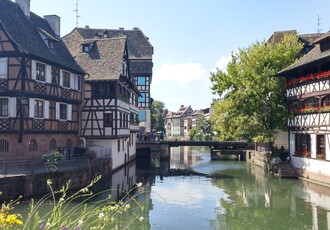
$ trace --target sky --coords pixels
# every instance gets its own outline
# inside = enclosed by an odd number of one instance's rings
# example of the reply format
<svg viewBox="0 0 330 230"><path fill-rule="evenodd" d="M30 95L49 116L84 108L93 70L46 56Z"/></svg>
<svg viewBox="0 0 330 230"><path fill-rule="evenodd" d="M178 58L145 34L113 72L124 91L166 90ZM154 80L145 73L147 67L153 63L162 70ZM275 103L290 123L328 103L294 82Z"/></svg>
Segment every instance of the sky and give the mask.
<svg viewBox="0 0 330 230"><path fill-rule="evenodd" d="M236 52L241 48L246 48L256 42L266 40L276 31L295 30L300 34L306 34L330 31L330 0L278 0L274 1L266 0L78 0L78 28L87 25L91 28L114 29L122 27L128 30L138 26L148 38L154 49L153 61L154 65L151 89L151 97L164 103L166 108L171 111L177 111L181 105L191 106L193 110L209 108L213 100L220 97L212 94L210 76L219 69L224 71L229 60L232 52ZM76 9L77 0L31 0L31 11L41 16L55 14L61 17L61 36L68 34L77 26Z"/></svg>

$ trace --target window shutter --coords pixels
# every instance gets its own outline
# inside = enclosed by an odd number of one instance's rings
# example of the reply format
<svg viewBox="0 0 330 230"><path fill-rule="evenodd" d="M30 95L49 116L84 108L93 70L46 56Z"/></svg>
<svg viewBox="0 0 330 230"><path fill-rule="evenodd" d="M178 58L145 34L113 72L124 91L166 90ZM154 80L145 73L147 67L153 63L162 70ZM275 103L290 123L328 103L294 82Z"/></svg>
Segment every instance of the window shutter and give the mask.
<svg viewBox="0 0 330 230"><path fill-rule="evenodd" d="M29 98L29 116L30 118L34 118L34 99L33 98Z"/></svg>
<svg viewBox="0 0 330 230"><path fill-rule="evenodd" d="M51 71L51 66L50 65L46 65L46 81L47 83L51 83L51 76L52 78L51 74L52 76Z"/></svg>
<svg viewBox="0 0 330 230"><path fill-rule="evenodd" d="M59 81L60 79L59 84L61 86L63 86L63 71L61 68L60 73L60 78Z"/></svg>
<svg viewBox="0 0 330 230"><path fill-rule="evenodd" d="M75 75L71 73L70 74L70 88L72 89L76 88L74 86L74 81Z"/></svg>
<svg viewBox="0 0 330 230"><path fill-rule="evenodd" d="M32 60L31 65L31 77L34 81L36 78L36 61Z"/></svg>
<svg viewBox="0 0 330 230"><path fill-rule="evenodd" d="M58 102L56 102L56 119L59 120L60 116L60 107Z"/></svg>
<svg viewBox="0 0 330 230"><path fill-rule="evenodd" d="M44 104L44 117L45 119L49 119L49 112L50 114L49 107L49 101L46 101L45 99Z"/></svg>
<svg viewBox="0 0 330 230"><path fill-rule="evenodd" d="M67 120L71 121L72 119L72 105L70 104L68 104L67 111Z"/></svg>
<svg viewBox="0 0 330 230"><path fill-rule="evenodd" d="M17 115L17 110L16 97L10 97L8 100L8 107L9 117L16 117Z"/></svg>

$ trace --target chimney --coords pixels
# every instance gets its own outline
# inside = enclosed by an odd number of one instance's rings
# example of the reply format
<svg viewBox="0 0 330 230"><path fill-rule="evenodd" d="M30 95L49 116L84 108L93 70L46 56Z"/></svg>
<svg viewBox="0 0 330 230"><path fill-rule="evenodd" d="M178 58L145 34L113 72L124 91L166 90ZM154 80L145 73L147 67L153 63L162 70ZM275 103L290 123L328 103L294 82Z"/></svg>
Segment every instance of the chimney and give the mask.
<svg viewBox="0 0 330 230"><path fill-rule="evenodd" d="M19 5L21 9L27 17L30 17L30 0L18 0L14 1Z"/></svg>
<svg viewBox="0 0 330 230"><path fill-rule="evenodd" d="M109 31L105 30L103 32L103 37L106 38L108 37L108 32Z"/></svg>
<svg viewBox="0 0 330 230"><path fill-rule="evenodd" d="M45 16L44 17L44 18L48 23L56 35L57 38L60 38L60 17L56 15L47 15Z"/></svg>

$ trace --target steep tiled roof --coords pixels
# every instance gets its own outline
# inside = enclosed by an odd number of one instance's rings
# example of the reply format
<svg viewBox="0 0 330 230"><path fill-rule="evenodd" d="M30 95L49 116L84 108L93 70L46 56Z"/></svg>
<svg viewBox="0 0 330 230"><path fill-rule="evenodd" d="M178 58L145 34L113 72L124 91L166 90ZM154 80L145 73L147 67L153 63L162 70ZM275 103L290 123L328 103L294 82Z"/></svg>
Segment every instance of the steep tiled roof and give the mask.
<svg viewBox="0 0 330 230"><path fill-rule="evenodd" d="M323 36L316 40L315 41L315 47L301 58L294 63L288 67L282 70L278 73L278 75L285 74L290 71L300 67L304 65L310 64L317 61L330 57L330 50L328 50L321 52L320 46L319 42L328 40L329 38L330 40L330 31L323 35Z"/></svg>
<svg viewBox="0 0 330 230"><path fill-rule="evenodd" d="M153 52L153 48L149 41L149 40L143 33L140 29L127 30L121 29L116 30L114 29L103 29L81 28L76 28L76 29L81 35L84 39L92 39L96 37L96 36L100 37L104 37L105 32L107 37L120 37L125 36L127 37L127 41L129 58L132 59L152 59Z"/></svg>
<svg viewBox="0 0 330 230"><path fill-rule="evenodd" d="M58 39L58 42L54 42L54 49L50 50L45 43L39 33L40 29L51 36L55 38L57 37L46 20L31 12L29 19L17 4L9 0L0 0L0 23L5 29L11 39L27 54L35 56L40 59L46 61L59 65L74 72L82 73L82 69L77 64L74 60L61 39Z"/></svg>
<svg viewBox="0 0 330 230"><path fill-rule="evenodd" d="M280 43L284 37L284 35L289 34L295 34L296 36L297 32L296 30L287 30L285 31L278 31L274 32L270 38L268 39L267 43L273 41L275 43Z"/></svg>
<svg viewBox="0 0 330 230"><path fill-rule="evenodd" d="M190 109L191 111L191 107L189 106L184 106L182 105L174 115L173 117L182 117L186 112L187 111Z"/></svg>
<svg viewBox="0 0 330 230"><path fill-rule="evenodd" d="M92 39L84 40L84 44L90 44L90 51L87 53L83 53L80 46L80 51L75 58L77 62L85 71L89 75L86 79L86 81L112 80L117 80L119 79L122 66L122 62L124 54L126 42L125 36L120 38L112 38Z"/></svg>
<svg viewBox="0 0 330 230"><path fill-rule="evenodd" d="M153 63L150 61L144 61L130 60L130 68L131 74L137 75L140 74L145 74L147 73L152 74Z"/></svg>

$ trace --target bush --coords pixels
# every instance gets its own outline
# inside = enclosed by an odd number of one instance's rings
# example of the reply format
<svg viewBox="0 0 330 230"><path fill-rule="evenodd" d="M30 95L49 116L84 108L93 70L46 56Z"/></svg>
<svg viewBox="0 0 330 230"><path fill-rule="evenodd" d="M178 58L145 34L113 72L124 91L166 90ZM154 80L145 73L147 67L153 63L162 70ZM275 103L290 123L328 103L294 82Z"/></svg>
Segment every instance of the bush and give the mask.
<svg viewBox="0 0 330 230"><path fill-rule="evenodd" d="M52 151L46 154L42 155L42 160L47 169L48 169L54 172L57 171L58 167L62 162L62 156L60 152L56 151Z"/></svg>

